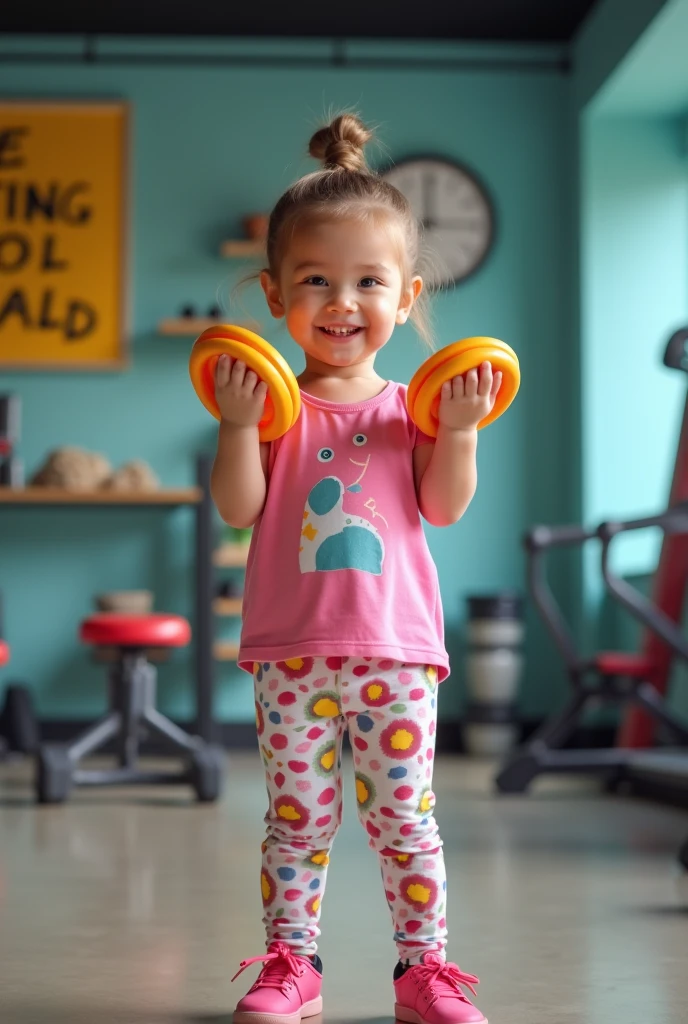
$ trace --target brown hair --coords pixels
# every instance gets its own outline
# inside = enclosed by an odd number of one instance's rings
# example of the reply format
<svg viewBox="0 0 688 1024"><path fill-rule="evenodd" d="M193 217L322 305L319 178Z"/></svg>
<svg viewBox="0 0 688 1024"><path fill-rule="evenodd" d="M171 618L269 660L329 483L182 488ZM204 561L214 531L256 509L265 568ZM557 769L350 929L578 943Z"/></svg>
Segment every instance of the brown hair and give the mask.
<svg viewBox="0 0 688 1024"><path fill-rule="evenodd" d="M408 201L400 191L367 166L363 148L374 135L353 113L343 113L312 135L309 145L309 154L323 162L323 169L306 175L296 181L279 199L270 216L267 239L268 270L273 278L277 278L287 239L304 219L341 219L352 217L389 219L398 222L403 238L402 277L405 287L419 271L423 257L419 225ZM412 308L410 317L418 333L429 347L433 348L427 293L424 289Z"/></svg>

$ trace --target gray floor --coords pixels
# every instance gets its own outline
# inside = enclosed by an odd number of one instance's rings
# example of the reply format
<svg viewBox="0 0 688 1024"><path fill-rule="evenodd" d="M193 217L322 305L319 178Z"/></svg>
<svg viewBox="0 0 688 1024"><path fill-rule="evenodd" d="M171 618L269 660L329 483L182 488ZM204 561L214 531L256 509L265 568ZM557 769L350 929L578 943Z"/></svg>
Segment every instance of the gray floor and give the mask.
<svg viewBox="0 0 688 1024"><path fill-rule="evenodd" d="M25 766L0 766L0 1023L11 1024L230 1024L232 1008L256 970L229 984L239 960L263 952L256 854L261 837L265 795L257 754L234 755L225 801L217 807L197 807L181 790L80 792L65 808L34 808ZM438 761L436 788L450 883L449 914L452 959L482 978L478 1003L493 1024L684 1024L688 1021L688 884L675 867L675 851L688 830L688 813L649 804L601 796L587 781L541 782L529 798L493 798L486 766L448 757ZM346 821L337 841L324 913L321 952L325 965L325 1024L392 1024L391 973L395 959L377 865L356 821L350 780Z"/></svg>

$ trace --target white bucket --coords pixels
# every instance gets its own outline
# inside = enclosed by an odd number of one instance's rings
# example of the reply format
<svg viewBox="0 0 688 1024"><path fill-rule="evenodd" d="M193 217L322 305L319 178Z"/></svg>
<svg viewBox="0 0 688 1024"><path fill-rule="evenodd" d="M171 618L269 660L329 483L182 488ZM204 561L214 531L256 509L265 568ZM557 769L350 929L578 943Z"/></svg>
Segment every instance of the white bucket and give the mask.
<svg viewBox="0 0 688 1024"><path fill-rule="evenodd" d="M522 645L524 632L521 599L516 595L504 593L480 597L472 596L467 599L469 615L466 627L467 644L465 666L469 706L466 711L463 733L465 746L468 752L476 756L502 756L517 742L519 733L516 704L523 664Z"/></svg>
<svg viewBox="0 0 688 1024"><path fill-rule="evenodd" d="M475 757L496 758L501 758L509 752L517 743L519 730L515 723L504 723L500 724L488 723L474 723L468 722L463 725L463 737L465 749L468 754Z"/></svg>

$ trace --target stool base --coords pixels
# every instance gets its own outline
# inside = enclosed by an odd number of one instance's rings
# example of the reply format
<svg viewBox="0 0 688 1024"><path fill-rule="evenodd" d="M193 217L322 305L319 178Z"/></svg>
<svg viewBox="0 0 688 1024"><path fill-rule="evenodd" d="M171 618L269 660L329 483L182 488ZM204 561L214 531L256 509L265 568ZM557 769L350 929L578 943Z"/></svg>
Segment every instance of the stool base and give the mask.
<svg viewBox="0 0 688 1024"><path fill-rule="evenodd" d="M51 804L65 802L74 786L131 785L192 785L200 802L217 801L221 791L225 757L223 749L208 745L201 738L187 734L155 708L156 670L147 660L143 651L126 648L120 650L120 655L110 674L110 712L68 744L50 744L41 746L37 758L36 793L39 804ZM149 771L137 767L141 738L152 732L162 738L169 751L185 755L183 768L178 772ZM84 758L100 749L114 739L119 767L101 770L80 768L79 764Z"/></svg>

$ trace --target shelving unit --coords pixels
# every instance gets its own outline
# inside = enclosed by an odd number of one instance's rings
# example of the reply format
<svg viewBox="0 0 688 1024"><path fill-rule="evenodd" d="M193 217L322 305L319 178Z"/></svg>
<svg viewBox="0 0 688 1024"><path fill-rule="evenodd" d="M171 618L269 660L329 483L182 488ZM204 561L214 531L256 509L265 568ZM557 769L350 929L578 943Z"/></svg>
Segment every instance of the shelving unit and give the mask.
<svg viewBox="0 0 688 1024"><path fill-rule="evenodd" d="M196 581L195 650L196 651L199 734L211 743L217 740L218 725L214 713L214 696L217 664L237 661L239 646L237 640L226 640L216 636L217 621L241 615L242 597L220 597L217 593L217 569L240 569L246 565L249 545L223 542L218 544L217 514L210 493L210 481L214 457L207 453L197 458L196 479L203 498L198 508L195 557Z"/></svg>
<svg viewBox="0 0 688 1024"><path fill-rule="evenodd" d="M245 567L247 561L249 546L245 544L222 542L213 552L212 561L214 568L223 568L236 569ZM243 597L214 597L212 604L212 611L215 617L222 618L241 617L243 602ZM238 660L239 645L236 641L214 640L213 645L213 656L216 661L229 662Z"/></svg>
<svg viewBox="0 0 688 1024"><path fill-rule="evenodd" d="M210 495L210 476L213 459L209 456L203 456L198 460L197 479L204 496L202 521L203 525L199 533L197 552L198 633L197 638L200 657L199 672L204 680L205 708L206 721L212 723L212 695L215 663L237 661L240 644L234 640L217 639L214 620L241 617L244 598L240 596L225 597L217 596L216 569L241 569L246 566L249 548L247 543L217 542L216 514Z"/></svg>
<svg viewBox="0 0 688 1024"><path fill-rule="evenodd" d="M226 240L221 245L220 252L222 257L227 258L236 258L243 259L259 257L265 255L266 247L264 240L242 239L237 240Z"/></svg>

